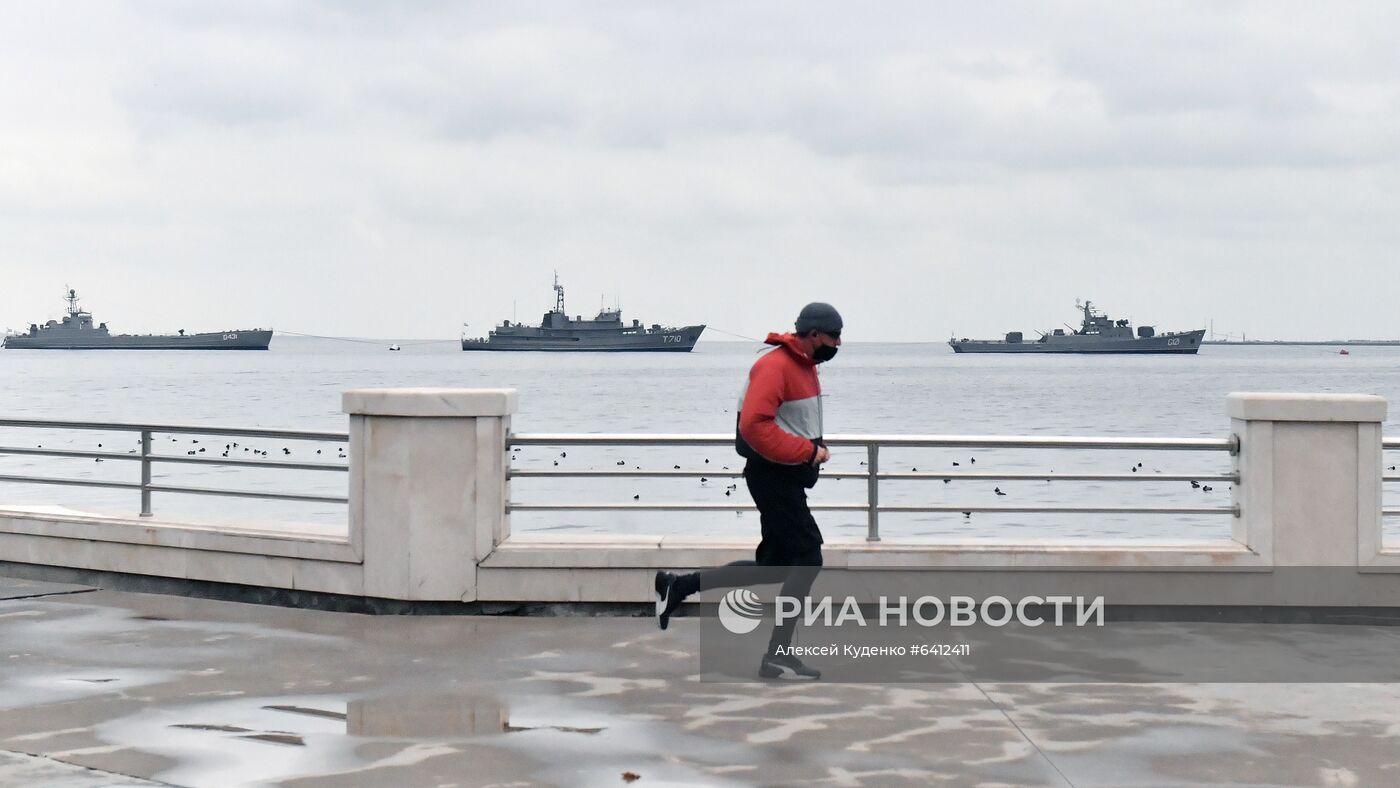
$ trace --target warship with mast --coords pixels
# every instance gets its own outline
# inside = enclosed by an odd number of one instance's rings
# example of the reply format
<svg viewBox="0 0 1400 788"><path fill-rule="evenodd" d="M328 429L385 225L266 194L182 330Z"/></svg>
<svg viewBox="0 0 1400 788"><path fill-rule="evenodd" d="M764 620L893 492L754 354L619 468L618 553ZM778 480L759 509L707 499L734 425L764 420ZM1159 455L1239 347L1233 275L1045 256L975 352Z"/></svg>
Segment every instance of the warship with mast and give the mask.
<svg viewBox="0 0 1400 788"><path fill-rule="evenodd" d="M176 334L147 335L111 334L105 322L94 326L92 313L79 308L75 290L69 289L65 298L68 303L67 314L60 320L49 320L44 325L31 324L27 333L7 335L0 345L7 349L63 349L92 350L103 349L172 350L267 350L272 336L271 329L239 329L219 332L188 334L182 329Z"/></svg>
<svg viewBox="0 0 1400 788"><path fill-rule="evenodd" d="M1135 333L1130 320L1114 320L1095 310L1091 302L1076 303L1076 309L1083 311L1080 329L1055 329L1051 332L1040 332L1039 339L1026 343L1021 332L1008 332L1003 340L988 340L952 339L949 343L955 353L1070 353L1197 354L1202 343L1205 329L1158 334L1152 326L1138 326Z"/></svg>
<svg viewBox="0 0 1400 788"><path fill-rule="evenodd" d="M556 271L553 288L556 296L554 308L544 314L539 327L503 321L483 338L462 338L461 345L463 351L581 351L604 352L688 352L692 349L706 326L702 324L679 327L664 327L656 323L647 328L634 318L629 326L623 323L620 309L602 308L593 319L585 319L581 316L569 317L565 310L564 289L559 283Z"/></svg>

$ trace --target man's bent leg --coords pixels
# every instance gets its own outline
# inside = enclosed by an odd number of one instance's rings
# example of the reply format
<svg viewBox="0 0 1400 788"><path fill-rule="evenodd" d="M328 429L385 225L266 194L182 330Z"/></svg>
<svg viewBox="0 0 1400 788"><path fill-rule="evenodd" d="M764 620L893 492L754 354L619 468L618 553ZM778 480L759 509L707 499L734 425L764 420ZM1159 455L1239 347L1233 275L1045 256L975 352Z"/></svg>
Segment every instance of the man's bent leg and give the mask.
<svg viewBox="0 0 1400 788"><path fill-rule="evenodd" d="M806 489L790 467L755 464L751 460L744 473L747 485L759 511L762 539L756 553L756 561L737 561L722 567L681 575L657 571L654 582L658 624L661 629L667 629L670 616L686 598L702 590L783 583L805 595L815 577L815 572L800 572L796 581L790 568L798 564L820 564L820 531L807 505Z"/></svg>
<svg viewBox="0 0 1400 788"><path fill-rule="evenodd" d="M766 566L750 560L734 561L724 566L680 575L662 571L657 572L655 577L656 611L659 627L664 630L668 627L670 617L686 598L702 590L741 587L753 585L785 583L789 576L789 568L784 566Z"/></svg>
<svg viewBox="0 0 1400 788"><path fill-rule="evenodd" d="M718 588L731 588L755 585L785 583L789 574L788 567L780 566L766 566L752 560L742 560L729 563L720 567L704 570L694 573L697 585L695 590L712 590ZM681 576L682 581L688 576Z"/></svg>

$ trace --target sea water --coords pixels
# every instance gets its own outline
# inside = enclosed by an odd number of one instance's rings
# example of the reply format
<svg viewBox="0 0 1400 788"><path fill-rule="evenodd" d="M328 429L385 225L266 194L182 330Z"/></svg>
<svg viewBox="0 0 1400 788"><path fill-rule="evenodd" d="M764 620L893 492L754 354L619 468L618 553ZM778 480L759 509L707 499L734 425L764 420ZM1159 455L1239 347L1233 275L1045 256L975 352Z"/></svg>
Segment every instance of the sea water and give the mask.
<svg viewBox="0 0 1400 788"><path fill-rule="evenodd" d="M319 339L278 335L267 352L133 351L0 351L0 418L43 419L346 431L340 393L351 388L432 386L518 389L517 433L733 433L738 392L762 344L703 340L692 353L467 353L452 341ZM1222 438L1230 434L1224 396L1231 391L1346 392L1400 398L1400 347L1353 347L1347 356L1330 347L1206 347L1196 356L1057 356L955 355L944 343L850 343L821 368L826 434L920 434ZM1143 474L1143 482L889 480L880 484L883 504L945 505L1229 507L1233 502L1229 483L1150 482L1157 473L1228 473L1232 459L1223 452L889 449L881 452L882 470ZM1034 539L1045 538L1190 539L1229 537L1229 515L954 514L882 514L882 535L910 539ZM510 496L519 503L751 503L742 480L719 476L706 479L515 479ZM757 514L739 509L710 512L516 512L510 521L514 532L668 534L752 537L758 530ZM517 468L737 471L743 463L730 447L527 447L512 453ZM229 524L283 523L321 529L345 524L346 506L159 493L154 496L156 519ZM161 463L153 467L157 484L345 496L346 473L243 469ZM179 456L234 457L339 462L343 444L158 434L155 451ZM140 511L137 491L0 482L0 506L54 506L126 517ZM0 457L0 474L138 482L138 463L10 455ZM138 447L136 434L0 428L0 445L133 452ZM825 479L811 492L813 503L864 503L865 481ZM817 516L829 539L864 536L865 514L825 512ZM834 451L831 470L862 471L863 449Z"/></svg>

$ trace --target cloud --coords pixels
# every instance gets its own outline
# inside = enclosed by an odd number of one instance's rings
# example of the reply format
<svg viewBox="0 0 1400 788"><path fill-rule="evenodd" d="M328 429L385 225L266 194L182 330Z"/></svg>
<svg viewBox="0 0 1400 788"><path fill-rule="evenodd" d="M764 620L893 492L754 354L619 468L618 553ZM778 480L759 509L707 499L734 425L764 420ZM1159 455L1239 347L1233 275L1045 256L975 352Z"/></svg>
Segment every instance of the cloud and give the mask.
<svg viewBox="0 0 1400 788"><path fill-rule="evenodd" d="M1376 299L1336 314L1297 305L1366 277L1374 293L1398 282L1383 264L1397 240L1392 208L1400 182L1400 71L1389 35L1400 15L1389 3L1054 4L744 4L179 3L161 1L14 8L0 32L0 93L10 98L0 125L0 315L26 324L66 276L132 330L165 330L170 324L268 322L311 333L453 336L463 319L477 325L548 304L550 273L558 267L572 293L613 293L646 322L704 322L752 336L774 326L813 292L832 296L871 339L936 339L952 328L971 334L1057 324L1077 295L1165 326L1214 314L1255 335L1392 334L1388 309ZM1237 297L1253 282L1278 280L1274 301ZM1321 259L1336 277L1278 277L1278 272L1306 272ZM149 303L152 282L190 297Z"/></svg>

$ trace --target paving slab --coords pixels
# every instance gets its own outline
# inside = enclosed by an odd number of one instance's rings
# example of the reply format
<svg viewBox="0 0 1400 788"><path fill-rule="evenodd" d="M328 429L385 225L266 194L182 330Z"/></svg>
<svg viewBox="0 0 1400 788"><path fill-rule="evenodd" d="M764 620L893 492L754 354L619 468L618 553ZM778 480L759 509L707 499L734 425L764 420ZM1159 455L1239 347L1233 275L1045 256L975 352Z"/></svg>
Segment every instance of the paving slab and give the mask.
<svg viewBox="0 0 1400 788"><path fill-rule="evenodd" d="M160 783L78 767L48 758L9 752L0 751L0 786L43 786L47 788L119 788L123 786L158 786Z"/></svg>
<svg viewBox="0 0 1400 788"><path fill-rule="evenodd" d="M678 619L663 633L649 619L456 616L370 616L98 590L89 593L0 601L0 752L180 786L623 785L694 785L1354 785L1386 783L1400 771L1398 685L852 684L709 683L698 680L698 620Z"/></svg>

